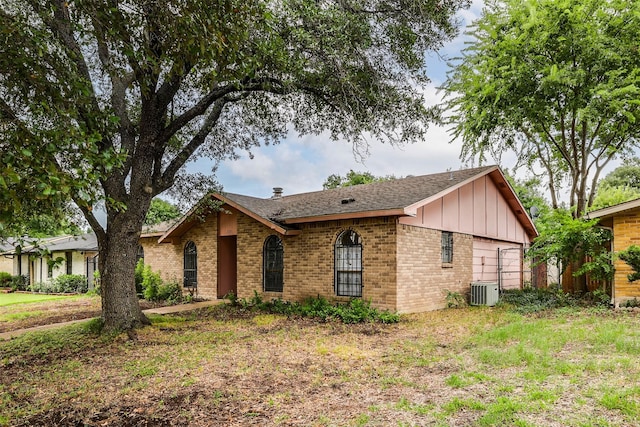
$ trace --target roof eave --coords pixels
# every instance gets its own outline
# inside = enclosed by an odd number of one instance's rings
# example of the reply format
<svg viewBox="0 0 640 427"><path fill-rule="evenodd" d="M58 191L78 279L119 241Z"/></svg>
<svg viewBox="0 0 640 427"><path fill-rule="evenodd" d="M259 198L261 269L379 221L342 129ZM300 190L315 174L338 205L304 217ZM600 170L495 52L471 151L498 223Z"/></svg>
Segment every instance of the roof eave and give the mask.
<svg viewBox="0 0 640 427"><path fill-rule="evenodd" d="M240 212L261 223L270 229L275 231L279 234L289 236L298 235L302 232L298 230L287 229L270 220L259 215L219 193L213 193L209 196L218 200ZM158 238L158 243L172 242L175 238L177 234L181 235L189 229L193 219L192 217L196 210L197 206L195 206L179 221L162 235Z"/></svg>
<svg viewBox="0 0 640 427"><path fill-rule="evenodd" d="M602 219L613 216L618 213L636 208L640 208L640 199L636 199L629 201L612 206L600 209L588 213L584 216L588 219L595 219L597 218Z"/></svg>

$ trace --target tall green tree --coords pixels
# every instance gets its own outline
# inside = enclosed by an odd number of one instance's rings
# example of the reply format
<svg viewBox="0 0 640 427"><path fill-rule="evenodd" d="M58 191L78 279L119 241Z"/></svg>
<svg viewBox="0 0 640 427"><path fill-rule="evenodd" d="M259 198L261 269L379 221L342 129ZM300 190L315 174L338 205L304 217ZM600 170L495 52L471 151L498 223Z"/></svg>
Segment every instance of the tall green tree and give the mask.
<svg viewBox="0 0 640 427"><path fill-rule="evenodd" d="M472 40L442 86L448 97L442 107L454 111L447 121L453 125L453 135L464 141L462 156L469 159L493 157L499 161L504 152L514 152L519 160L518 166L544 170L553 208L559 207L562 190L568 187L569 205L577 218L592 204L598 180L604 167L617 156L627 155L637 146L640 133L640 55L638 51L640 36L640 2L621 0L489 0L482 16L471 29Z"/></svg>
<svg viewBox="0 0 640 427"><path fill-rule="evenodd" d="M0 153L11 180L29 179L43 196L73 198L98 237L102 286L102 317L107 328L129 329L145 323L134 288L134 271L139 234L152 198L176 185L187 161L204 155L215 160L234 156L237 150L280 140L292 126L300 134L327 132L334 138L344 138L355 144L366 144L365 136L393 143L421 140L434 113L426 109L421 90L428 81L424 65L425 51L439 48L458 31L453 16L469 0L342 0L222 1L188 0L3 0L0 9ZM93 213L93 205L104 200L108 217L104 228Z"/></svg>
<svg viewBox="0 0 640 427"><path fill-rule="evenodd" d="M335 174L330 175L323 184L323 189L330 189L370 183L375 182L397 179L392 175L381 177L377 177L369 172L358 172L351 170L344 176L342 176Z"/></svg>
<svg viewBox="0 0 640 427"><path fill-rule="evenodd" d="M615 169L598 182L598 186L591 209L591 210L603 208L635 199L640 198L640 158L634 157L629 159L625 159L622 165Z"/></svg>
<svg viewBox="0 0 640 427"><path fill-rule="evenodd" d="M160 198L156 198L152 199L144 223L146 225L152 225L179 218L182 214L178 207Z"/></svg>

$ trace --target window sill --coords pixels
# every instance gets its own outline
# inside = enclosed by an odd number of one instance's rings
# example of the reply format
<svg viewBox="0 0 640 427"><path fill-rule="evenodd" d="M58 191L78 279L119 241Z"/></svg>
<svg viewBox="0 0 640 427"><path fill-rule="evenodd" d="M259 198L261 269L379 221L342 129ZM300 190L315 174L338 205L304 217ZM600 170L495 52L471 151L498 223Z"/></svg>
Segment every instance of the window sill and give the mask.
<svg viewBox="0 0 640 427"><path fill-rule="evenodd" d="M454 264L452 263L442 263L442 268L453 268L454 266Z"/></svg>

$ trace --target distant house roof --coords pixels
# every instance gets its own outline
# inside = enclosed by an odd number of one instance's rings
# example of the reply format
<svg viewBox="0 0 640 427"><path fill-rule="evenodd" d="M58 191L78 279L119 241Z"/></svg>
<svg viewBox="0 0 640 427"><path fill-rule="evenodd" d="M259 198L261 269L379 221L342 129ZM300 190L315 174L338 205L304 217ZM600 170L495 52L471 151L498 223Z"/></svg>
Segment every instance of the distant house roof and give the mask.
<svg viewBox="0 0 640 427"><path fill-rule="evenodd" d="M607 207L592 211L584 215L589 219L601 218L602 219L607 218L613 216L618 213L637 208L640 208L640 198Z"/></svg>
<svg viewBox="0 0 640 427"><path fill-rule="evenodd" d="M180 219L175 220L164 221L157 224L147 225L143 225L141 235L141 237L152 237L157 236L157 237L161 236L176 223Z"/></svg>
<svg viewBox="0 0 640 427"><path fill-rule="evenodd" d="M87 234L76 236L67 235L40 239L25 238L21 249L21 253L32 253L39 249L46 249L52 252L67 251L98 251L97 239L94 233L87 233ZM11 247L6 249L5 253L10 254L15 253L18 241L14 239Z"/></svg>
<svg viewBox="0 0 640 427"><path fill-rule="evenodd" d="M527 230L532 235L536 235L535 228L515 194L496 165L481 167L405 178L306 193L264 199L232 193L212 194L211 197L221 201L283 234L298 234L297 224L311 222L383 216L414 216L418 208L484 175L491 175L505 198ZM160 238L160 242L174 234L180 235L193 225L192 211Z"/></svg>

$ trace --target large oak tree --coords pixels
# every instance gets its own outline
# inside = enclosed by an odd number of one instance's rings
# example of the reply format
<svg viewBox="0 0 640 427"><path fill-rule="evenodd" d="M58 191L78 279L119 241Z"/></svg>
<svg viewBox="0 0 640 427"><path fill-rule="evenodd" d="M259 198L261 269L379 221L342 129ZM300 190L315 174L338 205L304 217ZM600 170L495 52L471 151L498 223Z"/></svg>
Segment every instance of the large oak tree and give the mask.
<svg viewBox="0 0 640 427"><path fill-rule="evenodd" d="M464 140L463 157L483 159L488 155L498 159L505 152L515 152L520 166L544 171L554 208L559 207L563 190L569 189L569 204L578 218L593 202L597 182L604 167L617 156L625 156L638 146L640 131L640 2L623 0L506 0L488 2L483 14L470 31L471 40L443 86L448 97L444 107L453 111L448 121L453 125L454 135Z"/></svg>
<svg viewBox="0 0 640 427"><path fill-rule="evenodd" d="M455 14L468 0L278 0L274 1L218 0L5 0L0 7L0 154L3 166L3 189L26 182L33 191L16 197L70 197L79 207L98 237L102 284L102 316L107 328L129 329L145 323L134 289L134 271L139 234L152 198L175 185L188 160L203 156L218 160L259 143L274 142L286 135L289 125L302 134L326 132L334 138L343 138L359 145L372 138L394 143L420 140L433 114L425 108L421 90L427 81L424 64L425 51L438 48L456 33ZM99 202L105 203L107 216L106 228L98 222L92 208Z"/></svg>

